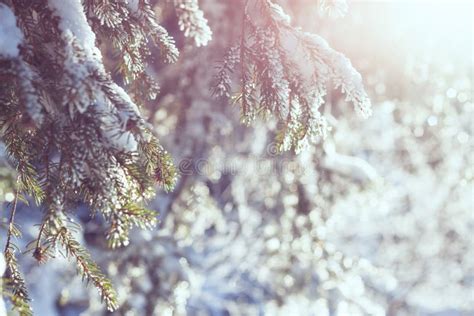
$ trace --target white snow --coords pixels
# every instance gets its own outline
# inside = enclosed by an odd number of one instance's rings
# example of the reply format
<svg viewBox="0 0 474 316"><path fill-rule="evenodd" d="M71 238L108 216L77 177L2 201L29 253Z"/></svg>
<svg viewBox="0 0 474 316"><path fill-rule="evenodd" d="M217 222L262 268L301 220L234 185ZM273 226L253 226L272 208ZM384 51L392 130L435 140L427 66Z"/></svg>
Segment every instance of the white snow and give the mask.
<svg viewBox="0 0 474 316"><path fill-rule="evenodd" d="M206 46L212 38L212 32L208 24L208 20L204 17L204 13L199 7L198 0L175 0L174 2L176 11L178 16L178 22L180 30L183 31L185 36L188 37L193 38L195 43L197 47Z"/></svg>
<svg viewBox="0 0 474 316"><path fill-rule="evenodd" d="M283 9L280 5L269 2L268 5L271 11L271 14L274 20L278 22L288 24L288 26L291 22L291 17L285 13Z"/></svg>
<svg viewBox="0 0 474 316"><path fill-rule="evenodd" d="M346 95L346 100L353 103L356 111L359 115L365 118L369 117L372 113L370 100L364 88L362 78L358 71L354 68L349 59L329 46L327 42L321 37L315 34L304 32L300 34L296 34L303 42L313 50L317 52L316 56L312 56L315 67L309 67L301 62L301 60L308 60L301 56L297 56L295 64L299 64L300 69L317 69L317 78L332 78L335 88L340 88L342 92ZM300 71L307 76L307 71Z"/></svg>
<svg viewBox="0 0 474 316"><path fill-rule="evenodd" d="M138 11L139 7L139 0L128 0L127 3L128 8L132 11L130 12L134 12L134 13Z"/></svg>
<svg viewBox="0 0 474 316"><path fill-rule="evenodd" d="M323 168L324 168L351 178L362 183L371 183L381 180L376 170L366 161L360 158L341 154L334 152L329 154L323 159L322 164Z"/></svg>
<svg viewBox="0 0 474 316"><path fill-rule="evenodd" d="M16 19L13 13L10 8L5 5L0 3L0 55L9 58L14 58L18 57L19 53L18 45L23 41L23 35L20 29L16 25Z"/></svg>
<svg viewBox="0 0 474 316"><path fill-rule="evenodd" d="M140 112L137 106L132 100L122 87L116 84L113 84L113 88L116 93L126 102L127 102L131 109L132 110L138 115L140 115Z"/></svg>
<svg viewBox="0 0 474 316"><path fill-rule="evenodd" d="M137 150L138 144L135 138L131 132L121 130L120 128L115 128L117 129L107 130L108 129L103 130L103 134L108 140L112 148L116 148L125 152L132 152Z"/></svg>
<svg viewBox="0 0 474 316"><path fill-rule="evenodd" d="M96 38L95 35L87 21L83 6L80 0L72 0L68 1L60 0L48 0L49 5L60 18L59 25L64 34L68 31L72 32L77 39L77 40L84 50L89 58L96 58L101 59L101 55L100 50L96 47L95 42Z"/></svg>
<svg viewBox="0 0 474 316"><path fill-rule="evenodd" d="M357 113L365 118L371 115L371 104L363 84L362 77L352 65L349 59L329 46L326 40L315 34L304 32L300 29L291 26L291 19L280 6L269 1L267 4L270 18L280 26L276 32L285 58L291 64L294 77L299 79L300 90L305 91L308 100L314 100L313 107L317 110L322 103L326 84L331 79L335 88L339 88L345 95L347 101L352 102ZM251 3L256 9L249 13L255 24L261 27L265 27L266 23L265 19L258 19L257 9L260 2L255 0ZM345 0L325 0L322 5L329 9L334 7L343 11ZM270 69L275 82L281 82L280 77L275 69ZM270 42L264 46L271 46Z"/></svg>
<svg viewBox="0 0 474 316"><path fill-rule="evenodd" d="M60 17L60 22L59 26L62 32L62 36L66 43L67 57L65 63L66 68L70 71L70 76L79 90L81 98L80 102L71 103L71 106L76 108L80 113L84 113L88 109L91 104L95 104L96 109L103 109L103 122L102 129L104 137L108 140L108 145L114 148L128 152L137 150L137 142L132 133L123 130L123 122L128 121L119 113L117 114L113 107L112 108L98 86L95 88L96 102L87 98L87 92L80 92L88 87L84 84L90 74L91 69L96 68L103 72L102 56L100 51L95 44L96 37L87 20L81 0L73 0L69 1L57 0L48 0L49 5L56 15ZM124 102L129 106L129 110L139 116L139 111L137 107L123 89L115 83L111 83L113 89ZM85 52L87 61L86 63L77 63L76 56L71 42L74 38ZM133 9L138 6L137 1L129 1L128 3Z"/></svg>
<svg viewBox="0 0 474 316"><path fill-rule="evenodd" d="M103 93L98 93L95 104L97 110L103 114L100 117L102 134L106 140L106 146L126 152L131 152L136 151L138 147L138 143L134 135L130 132L125 130L124 121L126 124L127 118L122 112L116 110L115 108ZM122 88L117 85L117 90L122 92L127 99L131 101L127 94L123 90Z"/></svg>

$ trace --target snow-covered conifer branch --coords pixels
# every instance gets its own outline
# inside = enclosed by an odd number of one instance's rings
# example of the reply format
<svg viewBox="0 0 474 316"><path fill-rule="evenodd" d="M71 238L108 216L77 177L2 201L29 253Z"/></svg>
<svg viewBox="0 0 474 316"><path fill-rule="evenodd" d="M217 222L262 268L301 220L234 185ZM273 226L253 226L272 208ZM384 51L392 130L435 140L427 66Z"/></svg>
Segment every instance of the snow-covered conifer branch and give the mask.
<svg viewBox="0 0 474 316"><path fill-rule="evenodd" d="M71 223L80 204L104 219L105 238L112 249L129 245L129 233L133 227L148 229L156 224L156 213L142 206L146 199L152 197L157 185L169 192L177 181L177 173L170 155L154 135L152 129L140 112L140 107L154 102L159 90L155 77L161 66L152 68L151 64L160 61L170 63L177 61L179 53L174 40L162 25L170 25L168 20L158 21L159 13L152 1L46 0L42 1L5 1L8 5L0 4L0 79L0 138L18 176L18 199L27 202L27 194L46 211L33 244L34 258L42 263L58 249L65 249L67 257L73 258L79 274L93 283L111 311L118 306L111 284L71 230ZM241 104L244 123L250 123L258 116L272 115L279 121L278 145L281 150L302 149L306 144L324 136L329 127L320 111L329 82L340 88L361 114L369 114L370 105L359 75L344 56L331 49L323 39L294 27L282 8L271 1L248 0L245 4L242 20L240 41L229 50L218 70L213 91L215 95L229 97ZM175 0L169 14L185 36L191 38L196 46L204 46L210 41L212 33L197 0ZM11 276L17 280L18 289L27 304L26 285L18 272ZM18 271L11 246L4 251L12 270ZM241 91L233 96L232 76L240 76Z"/></svg>
<svg viewBox="0 0 474 316"><path fill-rule="evenodd" d="M181 31L183 31L185 36L193 39L196 46L206 46L208 42L212 39L212 32L208 25L208 22L204 15L203 11L199 7L198 0L174 0L175 9L177 14L179 27Z"/></svg>
<svg viewBox="0 0 474 316"><path fill-rule="evenodd" d="M269 0L263 1L248 1L243 16L242 39L239 47L241 51L239 61L242 65L240 73L242 89L236 98L241 103L243 122L251 122L258 114L265 115L271 114L277 118L280 128L277 139L281 151L293 148L298 152L309 143L314 142L320 137L324 137L328 129L328 124L320 111L330 80L335 88L340 88L346 97L346 101L352 102L357 112L365 118L371 114L371 106L360 75L345 56L334 50L318 35L305 32L291 25L291 19L280 6ZM234 61L230 62L227 56L216 77L214 90L217 95L230 95L230 75Z"/></svg>
<svg viewBox="0 0 474 316"><path fill-rule="evenodd" d="M107 5L101 1L67 1L50 0L44 3L10 2L10 6L0 3L0 79L0 122L1 140L6 146L6 152L19 175L18 196L29 195L47 210L36 241L35 258L43 262L44 247L54 233L56 241L64 246L68 255L74 257L79 271L97 287L110 310L117 308L110 283L95 265L86 251L58 222L66 212L73 213L79 202L88 206L92 212L101 213L114 229L119 221L125 229L116 230L112 235L118 238L109 244L114 247L126 245L130 227L150 228L156 221L154 214L141 206L145 199L151 197L157 184L170 191L178 177L171 158L160 144L140 113L138 106L155 97L159 88L146 71L146 58L150 56L151 43L162 52L164 62L175 62L178 54L174 41L158 23L148 1L141 1L136 9L128 6L126 2L111 2ZM108 40L120 51L124 66L119 66L119 75L127 88L132 88L131 96L115 81L104 65L104 59L98 43ZM7 247L8 262L15 263Z"/></svg>

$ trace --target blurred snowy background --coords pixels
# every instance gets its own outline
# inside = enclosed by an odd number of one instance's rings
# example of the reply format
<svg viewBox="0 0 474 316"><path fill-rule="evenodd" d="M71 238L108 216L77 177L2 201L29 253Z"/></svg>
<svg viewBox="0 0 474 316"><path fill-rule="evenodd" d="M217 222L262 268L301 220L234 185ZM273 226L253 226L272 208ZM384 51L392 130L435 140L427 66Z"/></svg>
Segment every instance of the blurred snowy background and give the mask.
<svg viewBox="0 0 474 316"><path fill-rule="evenodd" d="M361 73L373 103L373 117L363 121L350 112L339 91L328 95L324 110L333 129L327 140L296 155L292 153L276 154L273 142L275 122L265 121L248 128L240 124L238 109L211 97L209 88L214 71L210 61L218 61L238 34L233 25L235 2L202 0L201 4L214 34L209 46L196 48L186 42L166 10L159 12L167 29L171 30L182 50L180 61L174 65L154 65L162 89L157 101L146 109L147 116L180 168L181 176L176 189L169 194L159 193L150 206L159 212L160 226L151 232L135 232L128 248L107 251L103 234L105 227L99 218L90 219L86 210L77 217L84 225L83 241L112 280L119 294L120 308L114 315L432 315L442 316L474 315L473 111L473 2L467 1L353 1L345 18L322 18L312 0L281 1L293 18L293 24L322 35L332 46L346 55ZM22 265L34 300L32 304L37 315L108 315L93 289L84 288L73 267L59 257L39 267L31 256L22 256ZM3 161L0 165L0 200L8 202L13 198L11 171ZM41 218L41 212L22 205L17 216L23 227L31 227L31 240L38 228L31 226Z"/></svg>

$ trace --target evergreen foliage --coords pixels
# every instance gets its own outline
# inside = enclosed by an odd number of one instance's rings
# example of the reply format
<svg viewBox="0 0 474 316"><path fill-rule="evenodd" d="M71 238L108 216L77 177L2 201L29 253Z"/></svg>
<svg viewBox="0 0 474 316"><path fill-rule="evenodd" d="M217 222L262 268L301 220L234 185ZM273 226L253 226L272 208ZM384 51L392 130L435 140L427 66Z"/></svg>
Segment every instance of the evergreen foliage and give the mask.
<svg viewBox="0 0 474 316"><path fill-rule="evenodd" d="M14 202L11 207L5 252L7 267L5 292L22 316L31 314L25 282L19 270L13 237L20 237L15 224L15 212L20 201L27 203L30 197L45 211L37 237L31 244L34 258L43 263L60 250L75 262L79 275L95 286L108 309L113 312L118 306L117 297L110 282L75 236L80 229L74 221L75 210L86 205L93 216L101 216L110 224L105 236L111 249L129 245L129 232L132 227L150 229L156 225L156 213L143 206L147 199L153 196L156 184L168 191L172 190L177 180L177 172L170 156L154 135L151 127L141 114L139 108L157 99L159 87L148 65L156 62L175 63L180 55L174 40L160 24L150 1L52 0L1 0L0 9L10 18L4 35L20 45L0 50L0 136L17 177ZM278 150L301 149L326 133L328 125L320 112L329 80L344 92L347 98L364 117L370 115L370 103L362 85L361 77L344 56L330 48L322 38L293 27L283 9L271 0L241 2L242 17L239 43L231 48L217 72L213 90L216 95L230 97L241 104L243 122L250 123L259 115L276 117L281 127L277 136ZM212 33L197 0L174 0L173 5L179 29L199 47L211 41ZM240 79L240 92L234 95L232 75L235 70ZM112 55L117 62L109 68L108 54ZM159 51L161 59L157 60L154 51Z"/></svg>
<svg viewBox="0 0 474 316"><path fill-rule="evenodd" d="M74 257L79 273L97 287L108 308L112 310L116 308L116 299L110 283L69 230L69 217L79 205L86 204L93 213L102 215L111 225L107 237L112 248L128 245L128 231L133 225L148 229L156 224L155 212L142 208L143 199L151 196L157 183L166 190L171 190L177 177L171 158L158 141L141 115L137 106L155 97L158 90L156 83L146 72L146 63L152 47L159 47L164 62L175 62L179 54L173 40L158 23L148 1L141 1L135 9L123 2L86 1L83 5L79 0L67 2L53 1L16 1L0 4L2 9L15 13L21 43L18 55L4 55L0 49L1 102L0 121L1 139L5 144L12 165L18 173L17 192L10 222L12 228L17 200L27 201L26 196L31 196L46 212L36 241L35 258L46 249L64 248L66 257ZM5 256L13 303L22 311L28 302L28 294L15 259L15 248L10 237L16 234L9 228ZM113 80L111 74L104 68L102 56L95 41L110 41L114 49L121 57L117 70L132 98Z"/></svg>
<svg viewBox="0 0 474 316"><path fill-rule="evenodd" d="M325 136L329 126L319 109L323 106L329 80L346 95L346 101L352 102L357 112L366 118L371 112L370 101L364 89L361 77L346 57L330 48L326 41L317 35L304 32L300 29L292 26L290 18L280 6L270 1L251 0L246 2L242 18L241 40L237 46L230 49L217 73L213 93L219 96L233 96L231 89L231 73L240 65L239 73L242 89L232 98L241 105L243 122L249 124L258 116L274 115L280 123L280 130L276 140L280 151L293 149L298 152L321 137ZM323 3L326 11L328 4Z"/></svg>

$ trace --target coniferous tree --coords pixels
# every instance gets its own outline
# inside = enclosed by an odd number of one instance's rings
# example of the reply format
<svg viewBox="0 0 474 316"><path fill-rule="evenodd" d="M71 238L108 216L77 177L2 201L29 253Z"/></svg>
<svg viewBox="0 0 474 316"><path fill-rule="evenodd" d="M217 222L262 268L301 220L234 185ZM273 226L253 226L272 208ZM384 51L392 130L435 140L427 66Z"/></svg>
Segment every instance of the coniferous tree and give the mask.
<svg viewBox="0 0 474 316"><path fill-rule="evenodd" d="M53 0L15 1L3 0L0 4L0 37L3 42L0 48L0 135L10 162L16 172L14 197L9 209L8 224L4 254L7 268L4 291L21 315L31 314L28 291L17 261L18 252L13 239L22 235L14 221L19 203L27 203L31 198L44 212L43 220L39 223L37 237L28 246L35 259L43 263L60 251L75 262L79 274L95 286L108 309L115 310L118 306L116 295L111 283L76 237L81 228L74 220L77 209L86 205L92 216L102 216L109 225L105 236L111 249L129 245L129 230L135 226L146 229L156 226L156 213L143 205L153 196L156 183L169 192L174 186L178 177L172 159L154 134L153 127L139 112L159 99L158 76L150 65L176 62L180 56L175 41L158 21L154 4L147 0L125 1L74 0L70 1ZM243 122L249 124L259 115L275 117L279 125L275 146L278 152L294 148L297 152L326 135L328 124L320 111L326 94L328 81L341 90L363 116L370 115L370 103L362 85L361 77L344 56L330 48L322 38L302 31L291 24L290 18L275 1L251 1L226 4L238 10L235 20L240 24L235 42L228 45L228 52L218 67L212 89L215 95L229 97L240 104ZM208 45L213 34L197 0L176 0L164 5L163 10L173 10L178 28L197 46ZM321 10L341 12L341 1L334 8L329 1L321 1Z"/></svg>

